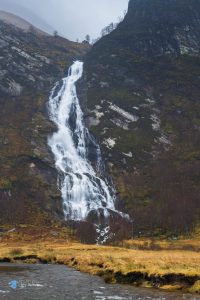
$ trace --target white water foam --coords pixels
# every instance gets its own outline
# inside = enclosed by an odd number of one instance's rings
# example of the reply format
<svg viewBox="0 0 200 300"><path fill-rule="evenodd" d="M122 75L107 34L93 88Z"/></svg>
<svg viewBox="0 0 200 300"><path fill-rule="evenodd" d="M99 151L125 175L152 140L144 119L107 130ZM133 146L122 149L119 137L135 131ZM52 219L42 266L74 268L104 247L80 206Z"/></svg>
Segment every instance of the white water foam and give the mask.
<svg viewBox="0 0 200 300"><path fill-rule="evenodd" d="M59 174L59 185L62 195L64 212L66 220L82 220L87 218L88 214L92 211L103 211L104 216L108 216L110 210L115 211L114 198L111 194L111 190L106 180L102 179L90 162L88 158L88 154L87 143L88 139L92 139L87 129L84 124L83 117L83 113L80 106L76 90L76 82L82 77L83 69L83 63L79 61L75 61L69 70L68 76L63 78L61 88L58 83L52 91L49 101L49 111L50 119L57 125L57 131L48 139L48 143L55 157L55 164ZM101 165L101 154L99 146L96 145L97 166Z"/></svg>

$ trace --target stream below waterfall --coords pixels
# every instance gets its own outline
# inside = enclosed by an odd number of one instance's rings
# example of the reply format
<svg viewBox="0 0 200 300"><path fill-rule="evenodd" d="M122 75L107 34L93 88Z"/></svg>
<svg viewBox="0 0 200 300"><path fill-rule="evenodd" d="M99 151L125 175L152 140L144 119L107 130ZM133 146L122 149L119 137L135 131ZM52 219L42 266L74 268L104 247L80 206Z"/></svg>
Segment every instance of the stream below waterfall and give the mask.
<svg viewBox="0 0 200 300"><path fill-rule="evenodd" d="M188 294L163 292L151 289L145 289L124 285L115 285L105 284L103 280L99 277L88 275L62 265L36 265L14 264L0 264L0 299L11 300L49 300L53 299L64 300L140 300L198 300L200 297Z"/></svg>

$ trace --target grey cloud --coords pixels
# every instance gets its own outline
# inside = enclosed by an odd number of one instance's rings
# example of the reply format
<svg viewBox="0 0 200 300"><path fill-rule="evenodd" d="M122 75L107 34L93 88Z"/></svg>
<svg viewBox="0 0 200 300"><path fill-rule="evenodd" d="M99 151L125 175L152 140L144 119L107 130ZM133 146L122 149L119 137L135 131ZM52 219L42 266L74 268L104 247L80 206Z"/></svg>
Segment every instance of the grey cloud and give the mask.
<svg viewBox="0 0 200 300"><path fill-rule="evenodd" d="M14 13L26 19L35 25L46 31L51 32L55 29L61 34L68 38L74 40L78 37L81 41L87 33L93 37L97 37L99 34L102 28L111 22L117 21L118 17L123 15L124 10L127 9L128 0L0 0L0 9L6 10Z"/></svg>

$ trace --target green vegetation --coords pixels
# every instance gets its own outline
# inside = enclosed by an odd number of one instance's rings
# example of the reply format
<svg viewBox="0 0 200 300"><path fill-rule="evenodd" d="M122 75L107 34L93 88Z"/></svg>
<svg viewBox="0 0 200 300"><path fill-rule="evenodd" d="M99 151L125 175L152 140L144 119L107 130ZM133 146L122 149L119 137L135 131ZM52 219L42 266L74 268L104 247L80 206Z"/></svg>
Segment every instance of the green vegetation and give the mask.
<svg viewBox="0 0 200 300"><path fill-rule="evenodd" d="M12 188L12 182L8 180L1 178L0 181L0 190L8 190Z"/></svg>

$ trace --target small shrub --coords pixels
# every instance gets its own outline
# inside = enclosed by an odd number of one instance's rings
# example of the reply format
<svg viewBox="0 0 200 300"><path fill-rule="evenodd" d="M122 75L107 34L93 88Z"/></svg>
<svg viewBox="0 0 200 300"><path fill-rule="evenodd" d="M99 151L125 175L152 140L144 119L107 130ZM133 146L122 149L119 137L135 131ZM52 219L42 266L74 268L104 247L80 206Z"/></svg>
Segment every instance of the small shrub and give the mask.
<svg viewBox="0 0 200 300"><path fill-rule="evenodd" d="M9 254L12 256L19 256L23 254L23 250L20 248L14 248L10 250Z"/></svg>
<svg viewBox="0 0 200 300"><path fill-rule="evenodd" d="M11 181L3 178L1 178L0 181L0 189L7 190L11 189L12 188L12 184Z"/></svg>
<svg viewBox="0 0 200 300"><path fill-rule="evenodd" d="M113 275L110 273L108 273L104 275L103 278L106 284L107 283L113 283L114 281Z"/></svg>

